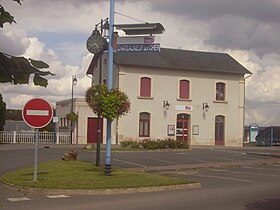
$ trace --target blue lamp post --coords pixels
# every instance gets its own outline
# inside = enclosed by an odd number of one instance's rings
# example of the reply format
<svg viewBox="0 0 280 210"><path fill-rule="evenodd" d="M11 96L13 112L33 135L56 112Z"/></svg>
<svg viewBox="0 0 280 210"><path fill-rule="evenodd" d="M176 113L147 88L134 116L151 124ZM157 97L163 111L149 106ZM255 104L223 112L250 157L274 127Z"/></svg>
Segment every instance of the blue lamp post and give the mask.
<svg viewBox="0 0 280 210"><path fill-rule="evenodd" d="M115 1L114 0L110 0L110 10L109 29L109 49L108 68L108 89L112 89L113 85L113 80L112 82L113 74L113 39L114 23L115 3ZM111 120L109 120L107 119L106 146L106 156L105 171L105 175L111 175L111 124L112 124Z"/></svg>

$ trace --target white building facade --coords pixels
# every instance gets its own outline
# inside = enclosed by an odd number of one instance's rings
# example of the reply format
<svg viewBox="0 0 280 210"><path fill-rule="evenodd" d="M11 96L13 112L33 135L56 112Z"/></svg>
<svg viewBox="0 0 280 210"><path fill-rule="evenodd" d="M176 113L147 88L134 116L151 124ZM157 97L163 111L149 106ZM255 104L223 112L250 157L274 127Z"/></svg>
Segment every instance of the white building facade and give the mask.
<svg viewBox="0 0 280 210"><path fill-rule="evenodd" d="M125 92L129 97L131 104L131 109L130 113L114 121L112 129L112 143L116 144L123 140L162 139L169 138L186 141L191 145L210 145L243 146L244 105L245 93L245 81L244 76L250 72L227 54L192 51L162 48L160 52L143 53L114 53L114 67L113 86ZM95 135L86 130L96 126L96 117L88 107L82 98L83 107L77 103L74 107L79 114L78 127L78 143L89 143L88 135ZM94 56L87 73L92 74L94 83L98 83L100 68L100 56ZM105 53L102 57L102 81L106 83L107 73L107 57ZM106 121L104 118L102 131L104 140L106 131ZM57 106L57 114L61 113ZM79 107L88 111L81 111Z"/></svg>

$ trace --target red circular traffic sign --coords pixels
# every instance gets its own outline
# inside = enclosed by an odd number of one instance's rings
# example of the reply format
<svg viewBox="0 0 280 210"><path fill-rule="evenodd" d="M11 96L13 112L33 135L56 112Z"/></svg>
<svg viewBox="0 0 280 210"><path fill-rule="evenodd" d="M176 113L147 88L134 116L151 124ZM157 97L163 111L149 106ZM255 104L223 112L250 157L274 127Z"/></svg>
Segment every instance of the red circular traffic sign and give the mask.
<svg viewBox="0 0 280 210"><path fill-rule="evenodd" d="M22 115L25 122L30 126L36 128L41 128L49 124L53 116L53 112L52 108L48 102L44 100L39 98L34 98L36 99L32 99L26 103L22 111Z"/></svg>

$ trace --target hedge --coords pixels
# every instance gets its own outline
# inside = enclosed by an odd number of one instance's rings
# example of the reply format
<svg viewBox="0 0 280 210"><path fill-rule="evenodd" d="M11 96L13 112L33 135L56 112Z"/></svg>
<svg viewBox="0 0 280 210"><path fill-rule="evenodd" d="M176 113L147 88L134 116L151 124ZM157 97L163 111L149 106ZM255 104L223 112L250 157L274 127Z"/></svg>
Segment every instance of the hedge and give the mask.
<svg viewBox="0 0 280 210"><path fill-rule="evenodd" d="M189 146L186 141L170 139L163 139L165 140L159 139L154 140L148 139L145 139L141 140L125 140L120 142L120 145L124 148L143 149L151 150L160 149L188 149L189 147Z"/></svg>

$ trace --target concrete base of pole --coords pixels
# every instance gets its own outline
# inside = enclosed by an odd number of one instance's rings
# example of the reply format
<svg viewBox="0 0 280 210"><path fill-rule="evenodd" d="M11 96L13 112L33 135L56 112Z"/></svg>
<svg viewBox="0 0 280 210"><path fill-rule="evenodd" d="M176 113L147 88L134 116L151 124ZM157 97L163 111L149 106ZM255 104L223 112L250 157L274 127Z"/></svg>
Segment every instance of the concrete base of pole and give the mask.
<svg viewBox="0 0 280 210"><path fill-rule="evenodd" d="M106 176L111 176L112 168L113 167L109 164L106 164L104 167L104 172Z"/></svg>

